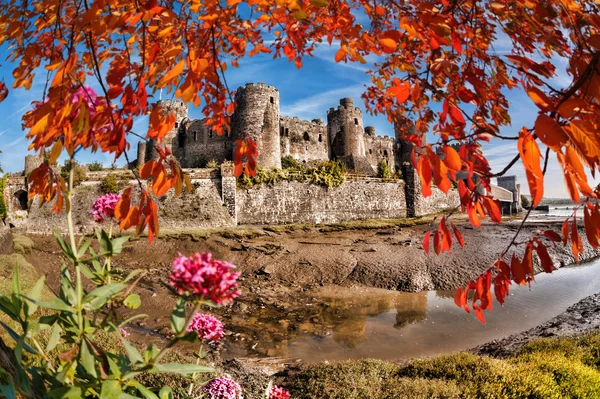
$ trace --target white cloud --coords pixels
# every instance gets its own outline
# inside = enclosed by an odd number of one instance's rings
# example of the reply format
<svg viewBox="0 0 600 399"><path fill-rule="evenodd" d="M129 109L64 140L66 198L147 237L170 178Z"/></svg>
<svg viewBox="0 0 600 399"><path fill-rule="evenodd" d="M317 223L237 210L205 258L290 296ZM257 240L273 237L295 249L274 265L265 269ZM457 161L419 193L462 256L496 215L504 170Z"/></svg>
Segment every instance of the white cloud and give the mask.
<svg viewBox="0 0 600 399"><path fill-rule="evenodd" d="M324 118L326 110L332 107L337 107L341 98L350 97L357 99L364 90L364 85L357 85L330 90L316 95L299 99L288 105L282 103L281 110L281 115L286 116L297 116L302 119Z"/></svg>

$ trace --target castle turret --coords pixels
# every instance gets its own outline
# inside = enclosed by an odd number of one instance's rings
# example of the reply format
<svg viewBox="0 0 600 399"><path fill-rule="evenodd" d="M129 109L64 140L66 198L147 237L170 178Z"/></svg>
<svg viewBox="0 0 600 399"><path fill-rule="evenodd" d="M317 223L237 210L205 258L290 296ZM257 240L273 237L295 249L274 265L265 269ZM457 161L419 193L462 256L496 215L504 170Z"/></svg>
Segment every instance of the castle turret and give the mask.
<svg viewBox="0 0 600 399"><path fill-rule="evenodd" d="M366 127L365 128L365 134L369 135L370 136L375 137L376 135L376 130L374 126L368 126Z"/></svg>
<svg viewBox="0 0 600 399"><path fill-rule="evenodd" d="M184 155L178 153L180 150L177 144L178 137L178 133L183 121L188 118L188 109L186 104L178 100L170 101L172 100L161 100L156 104L164 108L165 112L171 113L172 111L176 116L176 120L173 127L165 136L161 144L162 148L167 148L172 151L174 156L178 158ZM154 141L150 141L146 154L147 154L146 159L158 159L158 152L156 149L156 145Z"/></svg>
<svg viewBox="0 0 600 399"><path fill-rule="evenodd" d="M402 125L394 122L394 127L396 139L396 162L397 166L402 173L403 178L405 182L405 193L407 208L407 216L412 217L421 215L421 211L419 201L421 194L421 187L420 180L415 169L412 164L412 152L415 145L407 139L407 136L416 134L416 130L410 121ZM421 136L422 145L426 145L426 135Z"/></svg>
<svg viewBox="0 0 600 399"><path fill-rule="evenodd" d="M340 158L348 156L361 157L365 157L366 154L363 134L364 134L362 113L360 109L354 106L353 100L349 98L340 99L340 104L337 110L332 108L327 112L328 136L330 152L330 158Z"/></svg>
<svg viewBox="0 0 600 399"><path fill-rule="evenodd" d="M281 168L281 141L279 132L280 116L280 103L278 90L263 83L253 84L248 83L245 87L238 88L236 95L237 106L231 121L232 136L235 140L245 136L253 138L257 144L259 154L257 160L259 166L265 168Z"/></svg>
<svg viewBox="0 0 600 399"><path fill-rule="evenodd" d="M43 158L40 154L36 154L34 155L27 155L25 158L24 170L25 176L29 176L30 173L37 168L43 163Z"/></svg>

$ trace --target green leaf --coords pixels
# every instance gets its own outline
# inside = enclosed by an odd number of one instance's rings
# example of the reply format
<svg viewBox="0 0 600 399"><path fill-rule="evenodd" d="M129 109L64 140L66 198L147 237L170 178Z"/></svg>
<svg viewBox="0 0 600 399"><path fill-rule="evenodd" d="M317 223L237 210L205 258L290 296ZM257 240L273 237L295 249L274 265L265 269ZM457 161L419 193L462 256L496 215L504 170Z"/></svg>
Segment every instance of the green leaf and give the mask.
<svg viewBox="0 0 600 399"><path fill-rule="evenodd" d="M80 362L81 364L87 372L89 374L95 378L97 378L97 372L95 368L95 360L89 348L88 344L86 340L82 340L81 344L80 357Z"/></svg>
<svg viewBox="0 0 600 399"><path fill-rule="evenodd" d="M36 283L28 293L27 296L34 300L39 300L43 289L44 288L45 276L42 276ZM30 316L37 311L38 305L34 303L25 303L25 309L26 317Z"/></svg>
<svg viewBox="0 0 600 399"><path fill-rule="evenodd" d="M21 340L21 336L11 328L7 325L4 322L0 321L0 325L2 325L7 332L19 346L19 341ZM37 351L30 346L30 345L23 341L22 342L22 347L29 352L37 355Z"/></svg>
<svg viewBox="0 0 600 399"><path fill-rule="evenodd" d="M169 363L164 364L155 364L151 372L162 372L183 374L204 373L209 373L214 372L214 369L210 367L199 365L191 364Z"/></svg>
<svg viewBox="0 0 600 399"><path fill-rule="evenodd" d="M108 300L108 299L127 287L127 284L119 283L115 283L98 287L92 291L83 299L83 303L89 303L91 309L96 310L102 307Z"/></svg>
<svg viewBox="0 0 600 399"><path fill-rule="evenodd" d="M120 254L122 251L124 243L128 241L130 237L128 236L122 236L114 238L113 238L111 242L112 246L112 255L114 256Z"/></svg>
<svg viewBox="0 0 600 399"><path fill-rule="evenodd" d="M160 351L152 344L150 344L144 351L144 358L146 362L149 362L157 356Z"/></svg>
<svg viewBox="0 0 600 399"><path fill-rule="evenodd" d="M123 281L123 282L127 282L131 280L138 275L143 272L141 269L136 269L129 273Z"/></svg>
<svg viewBox="0 0 600 399"><path fill-rule="evenodd" d="M138 382L137 381L133 381L133 383L136 389L147 399L159 399L159 397L150 390Z"/></svg>
<svg viewBox="0 0 600 399"><path fill-rule="evenodd" d="M88 239L79 249L78 253L78 257L81 258L82 258L85 253L91 244L92 243L92 239Z"/></svg>
<svg viewBox="0 0 600 399"><path fill-rule="evenodd" d="M56 297L49 301L37 301L25 296L22 296L26 299L34 303L38 306L43 308L74 313L77 311L61 299Z"/></svg>
<svg viewBox="0 0 600 399"><path fill-rule="evenodd" d="M105 253L108 255L106 256L111 256L113 250L111 241L106 231L102 230L100 233L98 237L99 245L99 249L101 253Z"/></svg>
<svg viewBox="0 0 600 399"><path fill-rule="evenodd" d="M22 317L21 316L21 309L22 305L21 296L21 288L19 272L18 264L16 264L13 271L12 286L12 294L11 292L12 301L17 311L18 318Z"/></svg>
<svg viewBox="0 0 600 399"><path fill-rule="evenodd" d="M2 295L0 295L0 310L7 314L12 319L18 322L19 322L18 313L11 299L6 296Z"/></svg>
<svg viewBox="0 0 600 399"><path fill-rule="evenodd" d="M82 388L73 386L69 386L65 387L62 387L48 392L48 394L51 398L60 399L80 399L84 397Z"/></svg>
<svg viewBox="0 0 600 399"><path fill-rule="evenodd" d="M64 255L69 259L73 260L74 262L76 258L70 246L66 243L65 243L60 234L58 231L55 231L54 234Z"/></svg>
<svg viewBox="0 0 600 399"><path fill-rule="evenodd" d="M178 339L186 342L195 343L198 339L198 333L195 331L191 331L187 333L182 337Z"/></svg>
<svg viewBox="0 0 600 399"><path fill-rule="evenodd" d="M144 363L144 359L137 349L132 345L121 335L121 341L123 345L124 346L128 357L131 362L135 364L138 363Z"/></svg>
<svg viewBox="0 0 600 399"><path fill-rule="evenodd" d="M134 310L140 307L141 303L140 295L136 294L130 294L123 302L124 305L129 308Z"/></svg>
<svg viewBox="0 0 600 399"><path fill-rule="evenodd" d="M116 380L105 380L102 384L100 395L100 399L110 399L119 398L122 393L121 383Z"/></svg>
<svg viewBox="0 0 600 399"><path fill-rule="evenodd" d="M119 327L122 327L130 323L135 320L148 317L148 315L146 314L137 314L135 315L130 317L120 322Z"/></svg>
<svg viewBox="0 0 600 399"><path fill-rule="evenodd" d="M9 399L16 398L17 398L17 394L15 386L12 378L8 376L5 376L8 380L8 385L0 385L0 391L4 397Z"/></svg>
<svg viewBox="0 0 600 399"><path fill-rule="evenodd" d="M171 314L171 327L176 334L179 334L185 327L186 320L185 319L186 299L179 297L173 310Z"/></svg>
<svg viewBox="0 0 600 399"><path fill-rule="evenodd" d="M172 389L168 386L164 386L159 392L159 398L162 399L173 399L173 394Z"/></svg>
<svg viewBox="0 0 600 399"><path fill-rule="evenodd" d="M57 344L59 343L60 337L62 330L61 326L57 323L53 325L51 333L47 344L46 351L47 352L49 352L56 348Z"/></svg>

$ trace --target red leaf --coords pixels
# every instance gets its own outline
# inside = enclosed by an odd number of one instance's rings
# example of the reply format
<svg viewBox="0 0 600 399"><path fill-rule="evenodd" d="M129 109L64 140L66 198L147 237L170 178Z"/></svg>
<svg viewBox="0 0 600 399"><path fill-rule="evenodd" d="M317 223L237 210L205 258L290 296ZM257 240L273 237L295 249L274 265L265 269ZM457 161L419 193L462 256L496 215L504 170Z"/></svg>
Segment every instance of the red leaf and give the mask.
<svg viewBox="0 0 600 399"><path fill-rule="evenodd" d="M498 223L500 223L501 219L501 212L500 208L499 201L493 199L488 197L483 197L482 201L484 206L493 222Z"/></svg>
<svg viewBox="0 0 600 399"><path fill-rule="evenodd" d="M462 125L462 126L466 125L466 123L461 110L457 107L455 105L451 105L449 110L450 112L450 117L454 124L457 125Z"/></svg>
<svg viewBox="0 0 600 399"><path fill-rule="evenodd" d="M466 303L466 299L464 295L463 296L463 292L462 288L459 287L456 291L455 293L454 300L455 304L459 307L463 307Z"/></svg>
<svg viewBox="0 0 600 399"><path fill-rule="evenodd" d="M594 224L589 210L587 206L584 206L584 222L585 230L588 241L593 248L597 249L599 245L597 235L597 228Z"/></svg>
<svg viewBox="0 0 600 399"><path fill-rule="evenodd" d="M434 250L437 256L438 255L439 255L441 251L440 240L440 234L438 230L436 230L434 234Z"/></svg>
<svg viewBox="0 0 600 399"><path fill-rule="evenodd" d="M452 224L453 231L456 238L462 248L464 248L465 244L464 240L462 236L462 235L454 224Z"/></svg>
<svg viewBox="0 0 600 399"><path fill-rule="evenodd" d="M511 267L512 277L513 281L519 285L525 285L525 273L523 270L522 264L521 263L515 254L514 253L511 259Z"/></svg>
<svg viewBox="0 0 600 399"><path fill-rule="evenodd" d="M559 234L551 230L547 230L542 233L546 238L547 238L553 242L561 242L562 240L562 239Z"/></svg>
<svg viewBox="0 0 600 399"><path fill-rule="evenodd" d="M573 216L573 219L571 232L572 248L572 252L576 262L579 263L579 254L583 254L583 244L577 228L577 223L576 216Z"/></svg>
<svg viewBox="0 0 600 399"><path fill-rule="evenodd" d="M563 224L562 229L562 239L563 245L567 246L566 245L569 238L569 221L570 220L566 219Z"/></svg>
<svg viewBox="0 0 600 399"><path fill-rule="evenodd" d="M496 298L502 306L506 297L509 293L510 280L502 273L496 276L494 280L494 290Z"/></svg>
<svg viewBox="0 0 600 399"><path fill-rule="evenodd" d="M547 250L546 246L539 242L536 244L538 244L535 249L540 259L540 263L543 270L547 273L551 273L554 269L553 263L547 251Z"/></svg>
<svg viewBox="0 0 600 399"><path fill-rule="evenodd" d="M486 324L482 309L474 306L475 312L475 314L477 318L482 324Z"/></svg>
<svg viewBox="0 0 600 399"><path fill-rule="evenodd" d="M425 251L426 254L429 254L430 239L431 233L430 231L426 233L423 240L423 247Z"/></svg>

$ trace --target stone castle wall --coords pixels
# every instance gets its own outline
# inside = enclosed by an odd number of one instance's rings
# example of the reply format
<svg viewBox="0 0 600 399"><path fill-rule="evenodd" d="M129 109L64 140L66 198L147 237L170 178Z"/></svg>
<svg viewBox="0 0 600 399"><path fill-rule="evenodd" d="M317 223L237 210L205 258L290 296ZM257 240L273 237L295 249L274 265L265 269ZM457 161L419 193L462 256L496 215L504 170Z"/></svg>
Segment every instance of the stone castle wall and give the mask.
<svg viewBox="0 0 600 399"><path fill-rule="evenodd" d="M328 151L327 128L322 120L317 119L312 121L301 120L297 118L283 117L280 122L281 156L291 156L298 161L302 163L308 163L312 161L327 161L329 158Z"/></svg>
<svg viewBox="0 0 600 399"><path fill-rule="evenodd" d="M176 197L172 191L159 200L159 221L161 229L182 231L203 228L229 227L246 224L251 225L301 223L335 223L344 221L377 218L405 218L408 208L405 198L405 189L403 180L387 181L379 179L357 178L348 179L342 186L329 188L307 182L280 182L274 185L262 185L247 189L236 188L236 180L230 167L223 166L219 169L186 169L192 183L192 192ZM14 227L27 232L48 234L56 229L64 231L66 224L65 213L57 215L51 212L52 202L41 207L38 200L30 201L26 210L20 209L15 194L24 190L23 178L9 180L4 193L5 199L15 199L7 221ZM131 179L131 173L120 171L89 172L87 181L77 188L73 203L73 219L77 233L86 234L92 232L95 226L89 214L93 201L101 194L99 189L101 180L108 174L116 174L122 189L129 185L136 186L136 181ZM434 195L422 200L415 206L418 215L437 212L458 205L458 194L452 191L448 197L433 187Z"/></svg>
<svg viewBox="0 0 600 399"><path fill-rule="evenodd" d="M349 180L339 187L330 188L305 182L281 182L272 186L265 185L247 190L240 190L237 197L238 223L243 224L280 224L303 223L335 223L344 221L377 218L406 218L406 205L404 201L404 189L402 181L390 182L367 180Z"/></svg>

